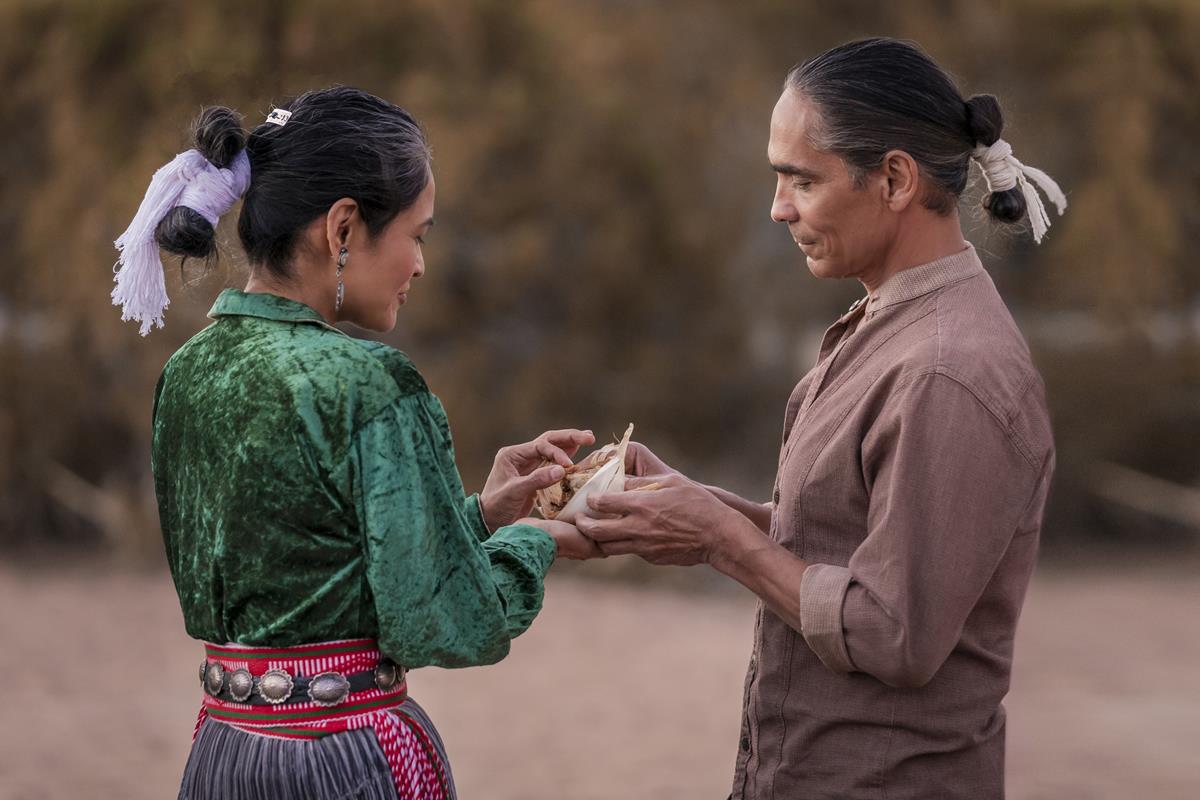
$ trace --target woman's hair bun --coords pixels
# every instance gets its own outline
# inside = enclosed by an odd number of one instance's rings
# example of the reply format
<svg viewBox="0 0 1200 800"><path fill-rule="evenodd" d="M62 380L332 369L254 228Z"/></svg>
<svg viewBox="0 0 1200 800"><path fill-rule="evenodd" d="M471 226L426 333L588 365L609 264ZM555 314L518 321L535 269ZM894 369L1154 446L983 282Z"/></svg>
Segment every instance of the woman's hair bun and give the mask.
<svg viewBox="0 0 1200 800"><path fill-rule="evenodd" d="M965 101L967 126L970 136L977 145L991 146L1000 139L1004 124L1003 117L998 99L994 95L986 94L977 94ZM1026 204L1024 196L1018 186L1008 190L988 193L981 203L993 219L1006 223L1018 223L1026 214Z"/></svg>
<svg viewBox="0 0 1200 800"><path fill-rule="evenodd" d="M214 106L203 109L193 124L193 131L195 146L212 164L220 168L228 168L238 153L246 147L247 133L243 128L241 115L229 108L221 106Z"/></svg>
<svg viewBox="0 0 1200 800"><path fill-rule="evenodd" d="M219 106L205 107L191 125L194 146L210 163L219 168L227 168L246 145L247 133L242 126L242 117L230 108ZM171 253L185 257L208 258L215 253L215 229L202 215L190 208L179 206L169 211L155 229L155 237L160 247Z"/></svg>

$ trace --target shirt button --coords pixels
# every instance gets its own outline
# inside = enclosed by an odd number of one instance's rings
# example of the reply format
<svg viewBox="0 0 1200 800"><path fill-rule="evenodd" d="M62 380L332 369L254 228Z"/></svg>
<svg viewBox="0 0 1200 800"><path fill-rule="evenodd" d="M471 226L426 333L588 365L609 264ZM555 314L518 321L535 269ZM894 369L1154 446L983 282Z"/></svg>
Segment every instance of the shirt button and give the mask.
<svg viewBox="0 0 1200 800"><path fill-rule="evenodd" d="M750 748L750 740L748 736L742 736L739 743L740 749L744 752L749 752Z"/></svg>
<svg viewBox="0 0 1200 800"><path fill-rule="evenodd" d="M780 492L777 486L773 492L773 503L778 504L780 499Z"/></svg>

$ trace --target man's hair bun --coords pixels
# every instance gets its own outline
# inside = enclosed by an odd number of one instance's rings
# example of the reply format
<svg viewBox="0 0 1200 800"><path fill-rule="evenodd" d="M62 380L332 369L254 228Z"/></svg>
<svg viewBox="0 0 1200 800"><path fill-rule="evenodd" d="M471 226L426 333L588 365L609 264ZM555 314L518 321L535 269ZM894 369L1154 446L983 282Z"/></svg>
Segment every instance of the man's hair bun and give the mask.
<svg viewBox="0 0 1200 800"><path fill-rule="evenodd" d="M236 156L246 147L247 133L242 126L242 117L230 108L219 106L211 106L203 109L192 125L193 146L211 163L218 168L229 168ZM202 215L190 208L179 206L170 211L155 228L155 238L160 247L171 253L185 257L208 258L215 253L215 229Z"/></svg>
<svg viewBox="0 0 1200 800"><path fill-rule="evenodd" d="M978 145L990 146L1000 139L1004 124L1003 117L998 100L995 96L988 94L977 94L965 101L967 124L971 136ZM983 200L982 205L994 219L1006 223L1018 223L1026 214L1026 202L1024 196L1018 186L1011 189L997 192L989 192Z"/></svg>

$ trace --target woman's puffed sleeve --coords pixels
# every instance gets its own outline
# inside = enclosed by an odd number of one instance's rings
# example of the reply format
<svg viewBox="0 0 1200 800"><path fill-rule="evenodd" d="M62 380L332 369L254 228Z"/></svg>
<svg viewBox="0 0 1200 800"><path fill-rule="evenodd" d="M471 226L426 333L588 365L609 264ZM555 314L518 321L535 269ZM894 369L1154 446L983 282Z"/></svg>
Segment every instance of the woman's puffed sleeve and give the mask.
<svg viewBox="0 0 1200 800"><path fill-rule="evenodd" d="M543 530L527 525L505 526L481 543L479 534L483 520L471 520L470 513L479 513L465 496L440 403L430 394L414 394L397 399L356 433L352 458L354 466L354 497L365 542L367 580L373 594L382 651L408 667L432 666L459 667L496 663L508 653L511 639L527 629L542 606L544 576L555 556L555 543Z"/></svg>

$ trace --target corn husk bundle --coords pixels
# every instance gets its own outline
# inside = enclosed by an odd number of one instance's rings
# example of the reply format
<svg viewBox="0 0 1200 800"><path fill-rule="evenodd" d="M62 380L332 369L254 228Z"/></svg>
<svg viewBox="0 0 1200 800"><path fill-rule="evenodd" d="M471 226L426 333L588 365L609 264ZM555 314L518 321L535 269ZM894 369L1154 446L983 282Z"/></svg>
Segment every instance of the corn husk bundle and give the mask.
<svg viewBox="0 0 1200 800"><path fill-rule="evenodd" d="M577 515L593 516L586 500L590 495L624 491L625 472L624 468L625 454L635 426L630 424L619 442L605 446L567 469L563 478L557 483L538 491L535 498L538 511L544 518L573 523Z"/></svg>

